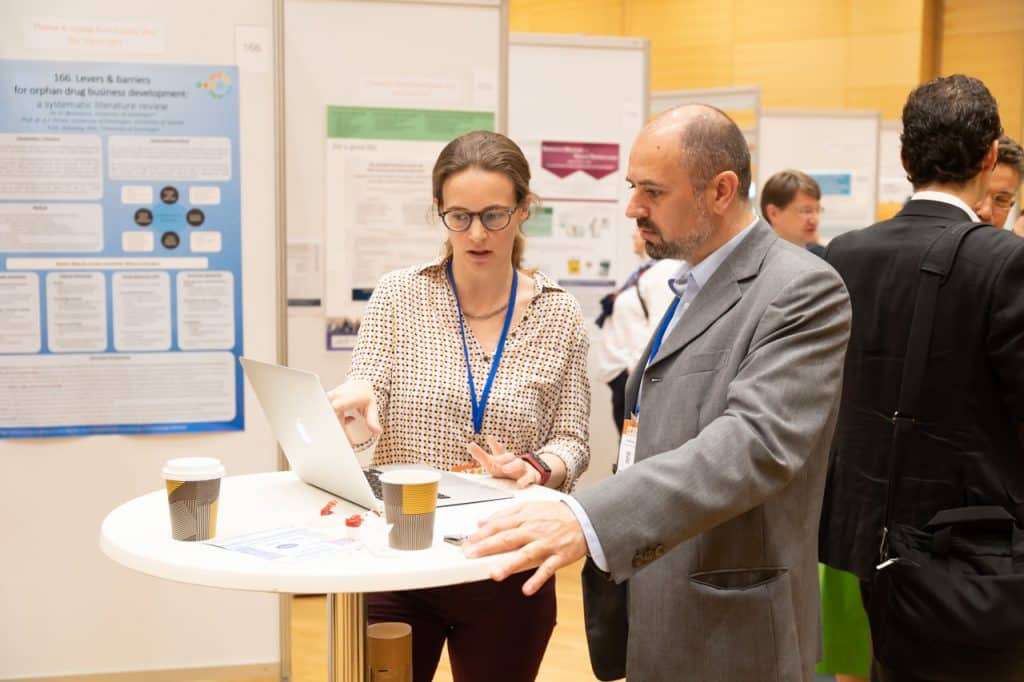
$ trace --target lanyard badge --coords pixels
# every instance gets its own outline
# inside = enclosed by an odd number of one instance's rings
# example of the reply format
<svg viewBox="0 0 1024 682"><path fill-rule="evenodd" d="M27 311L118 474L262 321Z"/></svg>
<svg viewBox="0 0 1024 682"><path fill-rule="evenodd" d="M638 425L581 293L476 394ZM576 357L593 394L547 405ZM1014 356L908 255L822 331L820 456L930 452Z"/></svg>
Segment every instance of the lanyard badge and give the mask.
<svg viewBox="0 0 1024 682"><path fill-rule="evenodd" d="M638 402L632 415L623 422L622 435L620 441L617 461L614 471L618 473L627 469L634 464L636 451L638 425L640 406ZM663 317L653 340L646 364L649 366L656 356L662 344L668 326L673 317L680 302L679 298L675 297Z"/></svg>
<svg viewBox="0 0 1024 682"><path fill-rule="evenodd" d="M623 424L622 435L620 441L617 461L615 473L621 472L633 465L635 461L635 457L637 441L638 419L638 415L635 413L624 420Z"/></svg>
<svg viewBox="0 0 1024 682"><path fill-rule="evenodd" d="M447 265L447 274L456 301L456 305L459 313L459 323L466 367L471 404L474 432L480 434L483 422L484 413L494 379L501 359L511 323L515 306L518 281L518 273L513 267L513 276L508 305L500 338L492 360L491 368L481 395L478 401L472 373L464 322L460 303L453 275L451 259Z"/></svg>

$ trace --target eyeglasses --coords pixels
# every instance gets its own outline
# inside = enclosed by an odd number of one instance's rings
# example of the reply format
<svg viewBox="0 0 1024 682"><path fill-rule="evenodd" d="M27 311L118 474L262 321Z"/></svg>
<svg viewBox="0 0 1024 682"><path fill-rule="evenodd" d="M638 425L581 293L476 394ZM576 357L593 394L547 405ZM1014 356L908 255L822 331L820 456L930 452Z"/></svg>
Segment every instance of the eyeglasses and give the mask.
<svg viewBox="0 0 1024 682"><path fill-rule="evenodd" d="M1001 193L991 197L993 205L1002 209L1007 210L1011 208L1014 204L1016 199L1015 195L1006 193Z"/></svg>
<svg viewBox="0 0 1024 682"><path fill-rule="evenodd" d="M492 208L477 212L473 212L460 209L453 209L438 213L447 230L458 232L462 232L469 229L475 217L479 217L481 223L488 231L499 231L504 229L510 224L512 216L517 209L506 209Z"/></svg>
<svg viewBox="0 0 1024 682"><path fill-rule="evenodd" d="M805 207L807 206L795 209L796 213L802 217L810 217L810 216L823 214L825 211L825 207L821 206L815 207Z"/></svg>

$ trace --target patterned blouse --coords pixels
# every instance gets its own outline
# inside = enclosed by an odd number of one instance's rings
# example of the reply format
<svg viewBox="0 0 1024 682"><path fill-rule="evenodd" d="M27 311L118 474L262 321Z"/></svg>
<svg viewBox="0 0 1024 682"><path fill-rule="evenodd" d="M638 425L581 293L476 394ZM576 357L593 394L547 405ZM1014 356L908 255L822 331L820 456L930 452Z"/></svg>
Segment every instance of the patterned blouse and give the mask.
<svg viewBox="0 0 1024 682"><path fill-rule="evenodd" d="M481 433L475 433L456 302L447 277L445 257L428 264L391 272L382 278L375 289L361 324L348 378L367 381L373 386L380 412L383 435L355 448L362 451L376 444L373 459L374 464L425 463L444 469L473 462L466 445L475 441L487 450L486 435L492 435L511 452L551 453L566 463L567 477L560 489L568 492L589 464L588 429L590 394L586 363L588 340L578 301L538 271L532 275L540 290L528 304L522 319L510 329L486 406ZM465 330L474 382L479 396L490 370L492 357L479 345L467 324Z"/></svg>

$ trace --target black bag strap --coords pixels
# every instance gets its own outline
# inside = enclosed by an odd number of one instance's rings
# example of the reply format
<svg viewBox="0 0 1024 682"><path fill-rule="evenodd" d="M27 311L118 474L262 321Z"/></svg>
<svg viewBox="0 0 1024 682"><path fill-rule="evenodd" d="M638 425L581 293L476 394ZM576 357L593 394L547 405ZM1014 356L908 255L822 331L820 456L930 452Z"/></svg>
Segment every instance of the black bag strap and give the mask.
<svg viewBox="0 0 1024 682"><path fill-rule="evenodd" d="M964 238L974 229L991 225L979 222L964 222L943 229L927 248L920 264L919 281L908 339L896 412L892 416L894 430L890 453L888 480L880 556L882 562L887 558L889 529L891 525L896 493L901 472L907 437L913 431L929 350L939 287L948 276Z"/></svg>

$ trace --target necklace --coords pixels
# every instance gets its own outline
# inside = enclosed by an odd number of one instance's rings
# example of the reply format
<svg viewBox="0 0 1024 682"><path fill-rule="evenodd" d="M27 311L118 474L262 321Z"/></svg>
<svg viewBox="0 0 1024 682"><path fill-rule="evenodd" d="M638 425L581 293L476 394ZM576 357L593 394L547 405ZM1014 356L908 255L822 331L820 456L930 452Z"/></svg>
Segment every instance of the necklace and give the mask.
<svg viewBox="0 0 1024 682"><path fill-rule="evenodd" d="M491 318L501 313L507 309L509 304L507 301L506 303L495 309L489 312L481 314L471 314L464 310L463 309L462 314L466 319L482 320Z"/></svg>

